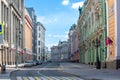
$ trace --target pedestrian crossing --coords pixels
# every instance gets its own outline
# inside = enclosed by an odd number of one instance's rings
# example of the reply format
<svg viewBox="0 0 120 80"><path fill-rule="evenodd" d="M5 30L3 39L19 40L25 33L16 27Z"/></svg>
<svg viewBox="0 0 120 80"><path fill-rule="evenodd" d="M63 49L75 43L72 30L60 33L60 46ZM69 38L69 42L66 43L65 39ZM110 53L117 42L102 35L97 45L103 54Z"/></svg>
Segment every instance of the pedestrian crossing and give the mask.
<svg viewBox="0 0 120 80"><path fill-rule="evenodd" d="M17 80L83 80L83 79L76 77L63 77L59 76L61 77L53 76L55 77L51 76L47 77L41 77L43 76L39 77L38 76L32 77L23 77L19 76L18 75Z"/></svg>
<svg viewBox="0 0 120 80"><path fill-rule="evenodd" d="M0 79L1 80L11 80L9 79Z"/></svg>

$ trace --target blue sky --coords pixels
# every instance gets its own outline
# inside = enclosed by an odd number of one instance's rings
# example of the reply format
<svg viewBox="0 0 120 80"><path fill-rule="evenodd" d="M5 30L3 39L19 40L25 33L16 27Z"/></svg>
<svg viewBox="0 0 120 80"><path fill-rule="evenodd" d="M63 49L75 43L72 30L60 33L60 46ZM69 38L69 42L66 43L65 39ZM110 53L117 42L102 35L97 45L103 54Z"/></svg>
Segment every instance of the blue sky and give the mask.
<svg viewBox="0 0 120 80"><path fill-rule="evenodd" d="M25 7L33 7L35 11L35 13L37 17L37 21L41 22L45 27L46 28L45 37L45 45L50 48L51 46L56 45L58 44L59 40L64 41L66 41L68 38L68 32L72 24L77 23L78 18L79 14L78 10L78 6L82 6L82 5L84 1L85 0L25 0Z"/></svg>

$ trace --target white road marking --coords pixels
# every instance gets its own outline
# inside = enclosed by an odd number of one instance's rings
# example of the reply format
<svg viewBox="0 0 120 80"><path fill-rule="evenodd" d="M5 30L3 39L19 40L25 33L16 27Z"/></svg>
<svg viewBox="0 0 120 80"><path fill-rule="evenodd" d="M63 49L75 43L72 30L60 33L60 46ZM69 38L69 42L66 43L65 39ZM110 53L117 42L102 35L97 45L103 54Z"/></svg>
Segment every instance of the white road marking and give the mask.
<svg viewBox="0 0 120 80"><path fill-rule="evenodd" d="M32 77L28 77L29 79L30 80L36 80Z"/></svg>
<svg viewBox="0 0 120 80"><path fill-rule="evenodd" d="M42 74L38 71L37 72L41 77L41 79L45 80L49 80L46 78L48 77Z"/></svg>
<svg viewBox="0 0 120 80"><path fill-rule="evenodd" d="M22 77L17 77L17 80L23 80Z"/></svg>
<svg viewBox="0 0 120 80"><path fill-rule="evenodd" d="M0 79L1 80L12 80L10 79Z"/></svg>

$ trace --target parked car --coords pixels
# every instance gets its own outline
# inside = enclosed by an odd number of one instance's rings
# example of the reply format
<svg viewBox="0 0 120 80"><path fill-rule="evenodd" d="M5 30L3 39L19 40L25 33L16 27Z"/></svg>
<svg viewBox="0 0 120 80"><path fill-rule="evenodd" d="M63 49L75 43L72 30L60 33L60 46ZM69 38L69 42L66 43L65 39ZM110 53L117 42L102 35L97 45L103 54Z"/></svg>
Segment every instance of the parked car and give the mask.
<svg viewBox="0 0 120 80"><path fill-rule="evenodd" d="M32 67L33 65L33 63L31 62L25 62L24 65L24 67Z"/></svg>
<svg viewBox="0 0 120 80"><path fill-rule="evenodd" d="M39 65L39 61L35 61L37 65Z"/></svg>
<svg viewBox="0 0 120 80"><path fill-rule="evenodd" d="M33 65L36 66L37 64L37 62L36 61L32 61Z"/></svg>
<svg viewBox="0 0 120 80"><path fill-rule="evenodd" d="M42 61L35 61L37 65L38 65L42 64Z"/></svg>
<svg viewBox="0 0 120 80"><path fill-rule="evenodd" d="M44 62L40 61L39 60L39 64L42 64Z"/></svg>

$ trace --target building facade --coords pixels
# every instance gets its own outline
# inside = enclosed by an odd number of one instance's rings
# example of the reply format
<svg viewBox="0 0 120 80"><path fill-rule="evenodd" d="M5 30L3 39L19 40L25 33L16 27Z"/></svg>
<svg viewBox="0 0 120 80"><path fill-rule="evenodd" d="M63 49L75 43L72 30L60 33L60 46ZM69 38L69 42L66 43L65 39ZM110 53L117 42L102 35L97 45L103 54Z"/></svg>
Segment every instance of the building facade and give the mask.
<svg viewBox="0 0 120 80"><path fill-rule="evenodd" d="M74 51L73 44L74 46L73 39L73 33L74 35L76 25L74 24L73 24L70 29L68 34L69 38L69 50L70 50L69 54L69 58L72 62L73 60Z"/></svg>
<svg viewBox="0 0 120 80"><path fill-rule="evenodd" d="M67 41L59 41L58 45L56 46L52 46L51 49L51 60L54 61L69 61L69 42Z"/></svg>
<svg viewBox="0 0 120 80"><path fill-rule="evenodd" d="M75 24L73 24L70 29L69 32L69 37L70 47L69 45L70 49L70 53L69 57L70 55L70 60L74 62L78 62L79 60L79 46L78 48L79 43L78 36L79 30L77 25Z"/></svg>
<svg viewBox="0 0 120 80"><path fill-rule="evenodd" d="M0 0L0 24L3 24L4 28L3 26L3 33L0 34L0 64L12 65L16 64L16 65L23 62L23 55L21 54L23 49L24 49L24 44L23 46L24 40L23 41L24 37L22 36L24 33L23 27L24 13L24 0L18 0L20 1L16 0L17 1L11 0Z"/></svg>
<svg viewBox="0 0 120 80"><path fill-rule="evenodd" d="M111 44L109 40L108 42L107 49L107 66L108 68L112 68L116 69L120 68L120 52L119 54L120 50L120 35L119 37L120 31L119 32L120 26L120 21L119 23L120 19L120 14L119 16L120 10L120 4L119 6L120 2L119 0L106 0L107 6L107 26L108 24L107 29L107 37L111 39L112 41L112 42Z"/></svg>
<svg viewBox="0 0 120 80"><path fill-rule="evenodd" d="M79 62L87 64L96 65L98 60L99 61L101 62L100 68L101 67L106 67L106 59L107 55L106 52L107 54L106 41L107 30L106 27L107 27L106 22L106 9L105 4L106 6L105 0L86 0L84 3L83 7L81 8L80 6L79 11L80 14L77 24L79 28L79 44L80 54L79 56L80 58Z"/></svg>
<svg viewBox="0 0 120 80"><path fill-rule="evenodd" d="M33 56L33 60L37 60L37 32L36 34L37 31L36 22L37 24L35 12L34 8L26 8L32 20L32 46Z"/></svg>
<svg viewBox="0 0 120 80"><path fill-rule="evenodd" d="M58 52L59 50L58 54L60 54L59 57L60 61L69 61L69 42L67 41L59 41L58 46Z"/></svg>
<svg viewBox="0 0 120 80"><path fill-rule="evenodd" d="M25 34L24 37L25 35L24 40L25 40L24 45L24 61L31 60L33 60L32 45L32 22L31 17L30 17L28 12L26 8L25 9L24 13L25 11L25 20L24 33Z"/></svg>
<svg viewBox="0 0 120 80"><path fill-rule="evenodd" d="M36 25L37 33L36 31L37 35L37 41L36 39L37 45L36 44L37 50L37 60L44 61L45 59L45 30L46 30L44 26L42 26L44 25L39 22L37 22Z"/></svg>
<svg viewBox="0 0 120 80"><path fill-rule="evenodd" d="M55 62L56 61L60 61L60 56L58 48L58 46L52 46L51 49L51 61Z"/></svg>
<svg viewBox="0 0 120 80"><path fill-rule="evenodd" d="M48 47L45 47L45 61L51 61L51 53L48 49Z"/></svg>

